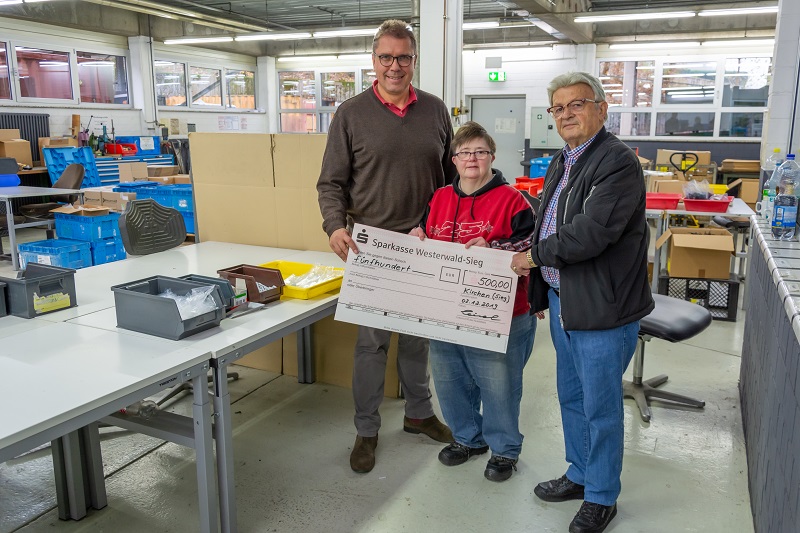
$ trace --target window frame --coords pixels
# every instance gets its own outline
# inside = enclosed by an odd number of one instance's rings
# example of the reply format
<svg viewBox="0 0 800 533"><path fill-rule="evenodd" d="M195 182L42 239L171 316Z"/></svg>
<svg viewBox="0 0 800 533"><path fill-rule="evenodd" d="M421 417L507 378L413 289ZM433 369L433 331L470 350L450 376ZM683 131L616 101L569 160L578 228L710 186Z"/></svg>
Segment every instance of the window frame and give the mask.
<svg viewBox="0 0 800 533"><path fill-rule="evenodd" d="M650 131L645 135L617 135L623 141L642 141L721 142L751 142L761 140L761 136L720 136L720 128L723 114L738 113L765 114L768 108L766 104L762 106L722 106L726 61L730 59L755 58L767 58L771 60L769 81L770 85L774 66L771 54L763 52L753 52L751 53L733 53L706 55L673 55L653 57L645 57L630 55L616 57L606 56L596 58L595 72L599 74L603 62L654 61L653 98L650 106L637 107L609 105L609 115L621 113L646 113L650 115ZM693 104L661 103L661 96L664 64L682 62L702 62L704 61L716 61L716 71L714 85L713 103ZM659 113L714 113L714 126L711 136L685 135L656 135L657 127L657 120Z"/></svg>

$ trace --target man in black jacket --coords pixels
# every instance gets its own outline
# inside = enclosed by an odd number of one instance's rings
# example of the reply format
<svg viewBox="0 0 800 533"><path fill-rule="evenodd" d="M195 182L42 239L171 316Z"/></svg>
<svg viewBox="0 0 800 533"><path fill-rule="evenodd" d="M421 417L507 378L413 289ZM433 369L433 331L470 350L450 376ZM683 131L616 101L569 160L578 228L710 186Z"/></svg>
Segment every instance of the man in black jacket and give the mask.
<svg viewBox="0 0 800 533"><path fill-rule="evenodd" d="M550 308L550 328L557 355L557 385L564 433L567 471L561 478L537 484L533 492L544 501L557 502L580 498L585 501L568 528L571 533L597 533L603 531L616 513L616 501L620 492L624 434L622 376L635 350L640 319L650 313L654 306L647 279L647 227L645 219L645 189L641 167L635 154L604 127L608 107L600 81L587 73L575 72L557 76L548 87L551 112L566 146L554 156L547 172L532 248L513 257L512 269L521 276L531 273L531 307L535 312Z"/></svg>

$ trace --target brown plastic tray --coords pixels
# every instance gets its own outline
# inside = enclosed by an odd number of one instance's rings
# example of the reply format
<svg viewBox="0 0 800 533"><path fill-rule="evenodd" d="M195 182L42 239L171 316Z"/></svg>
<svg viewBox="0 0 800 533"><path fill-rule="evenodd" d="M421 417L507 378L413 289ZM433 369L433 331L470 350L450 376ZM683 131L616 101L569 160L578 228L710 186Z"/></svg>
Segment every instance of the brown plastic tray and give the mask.
<svg viewBox="0 0 800 533"><path fill-rule="evenodd" d="M279 269L275 269L243 264L219 270L217 272L220 276L228 280L232 285L236 285L235 279L244 279L247 290L247 298L249 302L265 303L280 299L284 285L283 277ZM263 291L259 291L259 284L268 287L274 286L274 289Z"/></svg>

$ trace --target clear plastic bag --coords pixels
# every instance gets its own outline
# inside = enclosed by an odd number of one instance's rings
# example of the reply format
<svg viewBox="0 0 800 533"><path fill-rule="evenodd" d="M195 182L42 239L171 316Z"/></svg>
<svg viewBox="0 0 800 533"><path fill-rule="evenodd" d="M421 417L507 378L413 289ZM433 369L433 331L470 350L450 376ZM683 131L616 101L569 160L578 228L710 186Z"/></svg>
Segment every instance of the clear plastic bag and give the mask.
<svg viewBox="0 0 800 533"><path fill-rule="evenodd" d="M711 189L707 180L700 181L692 180L685 183L683 187L684 198L691 199L697 199L701 200L710 199L712 195Z"/></svg>
<svg viewBox="0 0 800 533"><path fill-rule="evenodd" d="M341 277L341 271L337 270L333 267L318 265L314 265L311 270L304 274L300 275L290 275L283 281L287 285L302 288L309 288L322 283Z"/></svg>
<svg viewBox="0 0 800 533"><path fill-rule="evenodd" d="M215 311L218 307L216 302L211 295L215 288L214 286L205 286L201 287L196 287L183 296L178 295L170 289L168 289L157 296L168 298L175 300L182 320L186 320L206 313Z"/></svg>

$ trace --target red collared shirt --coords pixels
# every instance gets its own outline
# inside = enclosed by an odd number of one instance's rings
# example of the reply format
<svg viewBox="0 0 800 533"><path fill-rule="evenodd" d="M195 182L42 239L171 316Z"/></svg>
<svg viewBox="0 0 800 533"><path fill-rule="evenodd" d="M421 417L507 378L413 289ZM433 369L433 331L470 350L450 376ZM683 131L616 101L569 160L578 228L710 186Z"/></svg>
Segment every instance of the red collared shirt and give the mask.
<svg viewBox="0 0 800 533"><path fill-rule="evenodd" d="M373 82L373 90L378 99L385 105L395 114L400 117L404 117L408 110L411 104L417 101L417 97L413 87L409 84L409 96L408 100L403 108L400 108L394 104L385 100L381 95L377 87L379 81L375 80Z"/></svg>

